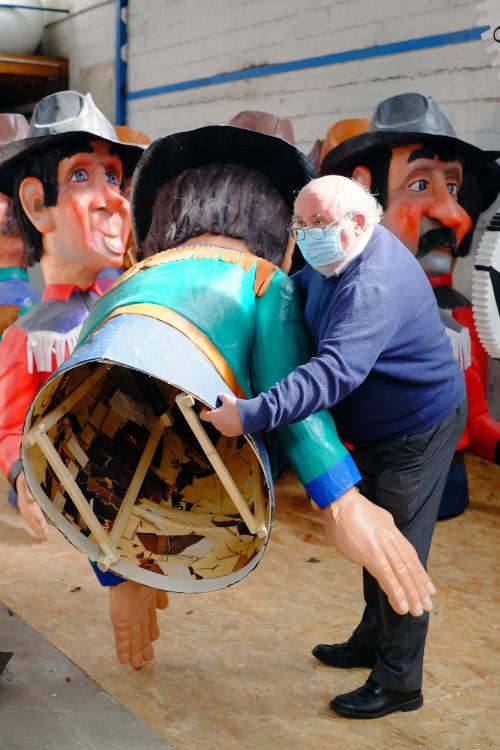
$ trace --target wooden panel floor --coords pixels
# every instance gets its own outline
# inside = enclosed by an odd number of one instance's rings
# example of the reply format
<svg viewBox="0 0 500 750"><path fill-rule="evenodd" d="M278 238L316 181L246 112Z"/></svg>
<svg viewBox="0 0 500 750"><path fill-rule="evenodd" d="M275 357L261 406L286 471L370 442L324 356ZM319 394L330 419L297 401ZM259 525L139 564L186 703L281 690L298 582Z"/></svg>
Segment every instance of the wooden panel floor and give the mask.
<svg viewBox="0 0 500 750"><path fill-rule="evenodd" d="M269 547L256 571L231 589L203 596L172 595L170 608L159 615L163 634L155 647L156 662L137 672L116 664L107 616L107 594L99 588L86 562L54 528L47 543L39 544L24 530L16 513L0 497L0 555L2 562L0 599L48 639L109 692L180 750L342 750L389 747L399 750L431 747L435 750L486 750L500 747L500 680L498 587L500 562L500 469L471 456L468 461L473 506L461 517L439 523L431 552L430 571L438 589L426 654L424 708L412 713L399 713L371 722L340 719L327 708L331 696L355 688L365 681L367 670L340 671L320 665L309 653L315 643L345 640L361 612L360 572L324 544L321 517L310 511L299 485L290 478L279 485L279 507Z"/></svg>

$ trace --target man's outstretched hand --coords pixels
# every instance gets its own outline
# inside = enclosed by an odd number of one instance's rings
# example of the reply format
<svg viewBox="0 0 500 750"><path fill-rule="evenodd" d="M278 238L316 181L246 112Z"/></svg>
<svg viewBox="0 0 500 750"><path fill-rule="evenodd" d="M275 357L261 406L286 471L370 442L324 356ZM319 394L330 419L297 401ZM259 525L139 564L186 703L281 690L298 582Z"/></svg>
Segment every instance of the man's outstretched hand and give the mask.
<svg viewBox="0 0 500 750"><path fill-rule="evenodd" d="M398 530L390 513L366 499L356 488L352 488L340 498L324 509L325 529L327 540L336 547L341 554L352 562L362 565L377 581L388 597L390 604L397 613L403 615L409 612L416 617L432 609L431 595L435 594L435 587L420 561L412 545Z"/></svg>
<svg viewBox="0 0 500 750"><path fill-rule="evenodd" d="M237 405L237 401L234 396L227 394L219 394L218 398L222 404L215 409L203 408L200 413L200 419L211 423L219 432L228 437L235 437L243 434L243 429Z"/></svg>
<svg viewBox="0 0 500 750"><path fill-rule="evenodd" d="M21 472L16 479L16 489L19 511L24 521L27 525L35 534L40 541L46 541L48 538L48 524L44 515L29 489L25 477L24 472Z"/></svg>
<svg viewBox="0 0 500 750"><path fill-rule="evenodd" d="M168 605L167 593L130 581L119 584L109 587L109 599L110 617L114 632L116 649L118 661L123 664L130 663L134 669L142 668L143 662L154 660L154 652L151 643L159 637L159 632L156 609L165 609Z"/></svg>

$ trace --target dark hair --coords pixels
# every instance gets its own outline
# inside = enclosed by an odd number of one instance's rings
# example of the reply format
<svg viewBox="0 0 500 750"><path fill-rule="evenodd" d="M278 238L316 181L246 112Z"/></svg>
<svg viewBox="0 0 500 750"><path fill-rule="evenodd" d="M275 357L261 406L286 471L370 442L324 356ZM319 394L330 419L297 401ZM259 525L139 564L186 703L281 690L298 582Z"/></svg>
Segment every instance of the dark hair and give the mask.
<svg viewBox="0 0 500 750"><path fill-rule="evenodd" d="M72 139L53 146L49 146L32 155L28 155L19 167L14 183L13 198L15 213L21 234L24 240L27 264L31 266L40 260L42 255L42 236L30 221L23 208L19 196L19 191L22 181L28 176L38 178L44 186L44 206L56 206L58 198L58 168L61 161L78 153L91 153L93 149L90 140L99 140L96 136L83 139L79 135L76 140ZM117 153L122 157L119 146L110 149L110 154ZM124 180L126 176L124 163Z"/></svg>
<svg viewBox="0 0 500 750"><path fill-rule="evenodd" d="M233 164L212 164L186 170L161 187L154 203L151 226L143 245L144 256L148 256L183 243L190 238L206 233L223 235L244 241L251 252L276 264L280 264L287 242L287 227L291 213L278 191L267 177L249 168Z"/></svg>

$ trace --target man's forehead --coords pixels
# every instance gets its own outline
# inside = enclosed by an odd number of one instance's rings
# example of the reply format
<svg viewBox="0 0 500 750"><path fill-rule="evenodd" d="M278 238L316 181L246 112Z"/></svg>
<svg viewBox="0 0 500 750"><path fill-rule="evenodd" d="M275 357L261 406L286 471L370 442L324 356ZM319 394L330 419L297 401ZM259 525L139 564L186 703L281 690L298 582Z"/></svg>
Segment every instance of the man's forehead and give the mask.
<svg viewBox="0 0 500 750"><path fill-rule="evenodd" d="M331 210L332 202L332 196L327 190L311 184L310 186L306 186L299 194L296 199L294 207L294 212L298 214L304 213L313 214L320 214L327 210Z"/></svg>

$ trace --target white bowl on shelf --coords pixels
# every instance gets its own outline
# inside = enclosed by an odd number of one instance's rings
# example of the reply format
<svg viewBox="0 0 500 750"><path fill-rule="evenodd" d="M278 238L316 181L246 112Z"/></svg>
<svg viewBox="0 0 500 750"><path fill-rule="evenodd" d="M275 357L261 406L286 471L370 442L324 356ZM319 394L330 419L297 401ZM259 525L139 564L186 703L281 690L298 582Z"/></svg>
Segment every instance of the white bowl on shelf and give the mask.
<svg viewBox="0 0 500 750"><path fill-rule="evenodd" d="M44 27L45 15L42 11L17 8L2 8L0 10L0 53L15 54L33 54L40 43ZM42 0L4 0L2 4L21 5L28 5L43 8Z"/></svg>

